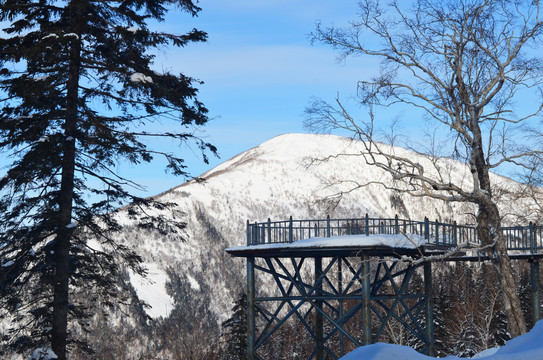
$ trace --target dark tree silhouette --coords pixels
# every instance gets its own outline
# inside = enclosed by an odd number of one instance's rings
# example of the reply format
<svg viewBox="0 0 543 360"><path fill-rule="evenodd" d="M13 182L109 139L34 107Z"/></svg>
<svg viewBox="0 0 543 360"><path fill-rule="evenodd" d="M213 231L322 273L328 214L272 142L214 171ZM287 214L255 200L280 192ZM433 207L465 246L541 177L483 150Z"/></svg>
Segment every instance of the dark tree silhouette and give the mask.
<svg viewBox="0 0 543 360"><path fill-rule="evenodd" d="M224 351L221 357L222 360L241 360L246 358L248 345L247 340L247 295L241 292L232 309L232 316L222 323L223 333L222 337L225 342L225 346Z"/></svg>
<svg viewBox="0 0 543 360"><path fill-rule="evenodd" d="M174 153L152 150L145 139L156 137L196 143L207 162L206 153L217 151L213 146L194 136L194 127L207 123L207 110L197 98L197 81L182 74L154 71L152 50L169 45L180 47L192 42L206 41L207 34L195 29L184 35L176 35L150 30L148 22L163 20L169 6L176 6L194 17L201 10L190 0L107 1L77 0L63 2L44 0L37 1L1 0L0 5L0 21L5 28L0 40L0 146L3 156L10 162L0 182L0 303L2 318L14 325L4 340L19 352L39 346L50 346L60 360L66 359L67 345L83 345L69 335L70 328L85 327L85 319L99 300L108 303L124 289L115 279L121 266L127 266L139 273L144 272L137 254L114 240L111 233L120 227L113 211L121 205L132 203L130 215L151 206L167 206L131 195L132 186L138 185L116 172L116 165L123 160L137 165L162 155L167 161L167 168L175 174L189 176L182 159ZM82 287L95 290L85 304L72 302L72 295ZM163 219L142 219L141 226L158 226L164 231L175 231L182 223L166 229ZM159 120L168 126L169 132L153 132L151 124ZM95 240L89 243L89 233Z"/></svg>

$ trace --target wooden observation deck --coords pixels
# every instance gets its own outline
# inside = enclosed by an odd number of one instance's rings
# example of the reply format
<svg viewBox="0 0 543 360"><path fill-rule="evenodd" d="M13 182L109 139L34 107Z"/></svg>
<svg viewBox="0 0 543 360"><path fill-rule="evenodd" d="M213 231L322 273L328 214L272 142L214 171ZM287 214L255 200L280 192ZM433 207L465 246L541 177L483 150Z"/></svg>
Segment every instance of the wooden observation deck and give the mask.
<svg viewBox="0 0 543 360"><path fill-rule="evenodd" d="M271 221L260 223L247 223L247 245L225 249L230 255L247 258L248 338L248 359L265 359L268 343L290 322L305 330L313 345L307 359L337 359L356 347L377 342L387 327L393 322L403 327L419 340L421 352L432 355L434 343L432 283L432 261L481 261L487 258L474 226L412 220L371 218L367 215L357 219L326 219ZM543 257L543 226L530 225L526 226L502 228L510 255L515 260L528 260L531 266L532 310L534 320L540 320L539 259ZM424 277L423 289L412 286L411 281L415 276Z"/></svg>

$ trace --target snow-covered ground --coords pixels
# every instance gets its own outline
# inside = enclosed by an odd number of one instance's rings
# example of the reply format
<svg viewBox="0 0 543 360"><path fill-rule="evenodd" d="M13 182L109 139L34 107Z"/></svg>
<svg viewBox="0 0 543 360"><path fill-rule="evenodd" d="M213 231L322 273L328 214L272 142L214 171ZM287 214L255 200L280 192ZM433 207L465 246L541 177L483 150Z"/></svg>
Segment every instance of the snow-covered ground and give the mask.
<svg viewBox="0 0 543 360"><path fill-rule="evenodd" d="M151 263L144 264L148 271L146 279L131 272L131 281L133 286L137 293L138 297L148 305L147 313L151 318L167 317L174 306L173 300L166 292L166 282L168 278L167 274L155 264Z"/></svg>
<svg viewBox="0 0 543 360"><path fill-rule="evenodd" d="M543 359L543 321L539 321L529 333L511 340L507 344L500 348L487 350L473 357L480 360L539 360ZM410 347L390 344L378 343L371 345L361 347L342 357L341 360L426 360L434 358L420 354ZM449 356L444 359L451 360L465 359L454 356Z"/></svg>

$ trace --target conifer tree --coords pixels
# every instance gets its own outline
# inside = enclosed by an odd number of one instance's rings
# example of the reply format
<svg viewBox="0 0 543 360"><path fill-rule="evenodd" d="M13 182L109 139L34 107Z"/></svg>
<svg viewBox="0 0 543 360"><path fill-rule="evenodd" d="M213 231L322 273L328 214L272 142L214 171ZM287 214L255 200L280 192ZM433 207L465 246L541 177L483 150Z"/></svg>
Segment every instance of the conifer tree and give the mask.
<svg viewBox="0 0 543 360"><path fill-rule="evenodd" d="M223 336L226 343L224 352L221 359L226 360L236 360L245 359L247 354L247 315L246 311L247 307L247 297L245 293L241 293L234 306L232 309L233 315L221 325L225 331Z"/></svg>
<svg viewBox="0 0 543 360"><path fill-rule="evenodd" d="M136 216L136 209L162 205L132 195L130 191L135 184L115 171L120 160L138 164L162 155L167 161L167 168L175 174L189 176L182 159L173 153L151 149L145 140L154 137L175 139L181 143L194 141L201 150L205 161L207 153L216 151L213 146L194 136L194 127L207 123L207 109L197 98L197 81L187 76L153 70L153 49L170 45L178 47L206 40L207 34L195 29L181 36L151 30L148 22L163 20L169 6L175 6L195 17L200 10L192 0L143 0L112 1L75 0L64 2L45 0L0 0L0 22L4 29L0 41L0 151L9 162L0 183L0 317L14 326L3 338L11 348L28 353L38 346L51 347L60 360L67 359L67 346L82 345L70 333L70 329L83 327L93 301L111 302L123 289L114 279L121 266L127 266L139 273L144 272L137 254L114 240L111 232L120 228L113 210L127 203L134 204L128 214ZM170 229L161 217L141 220L141 226L158 226L164 231L173 231L183 224L174 224ZM94 291L86 303L73 302L73 294L83 286ZM159 120L168 126L169 132L154 131L150 124ZM88 243L89 232L97 241Z"/></svg>

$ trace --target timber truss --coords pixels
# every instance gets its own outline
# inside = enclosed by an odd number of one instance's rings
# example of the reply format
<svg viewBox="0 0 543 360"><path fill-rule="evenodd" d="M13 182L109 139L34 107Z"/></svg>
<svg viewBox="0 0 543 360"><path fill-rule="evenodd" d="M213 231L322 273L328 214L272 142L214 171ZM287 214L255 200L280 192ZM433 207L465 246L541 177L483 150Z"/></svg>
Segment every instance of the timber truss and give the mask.
<svg viewBox="0 0 543 360"><path fill-rule="evenodd" d="M357 347L379 341L382 337L399 336L406 331L419 341L423 352L430 353L433 345L432 328L423 324L433 324L432 311L430 263L411 264L407 265L394 259L386 259L382 256L371 258L367 255L353 256L336 255L329 257L318 256L308 257L264 257L249 259L249 346L255 359L270 358L260 354L266 352L266 344L281 332L282 327L294 324L305 331L305 342L309 359L337 359ZM417 287L411 285L414 277L420 267L424 268L424 285ZM275 284L275 295L265 289L253 294L255 281L261 284Z"/></svg>

